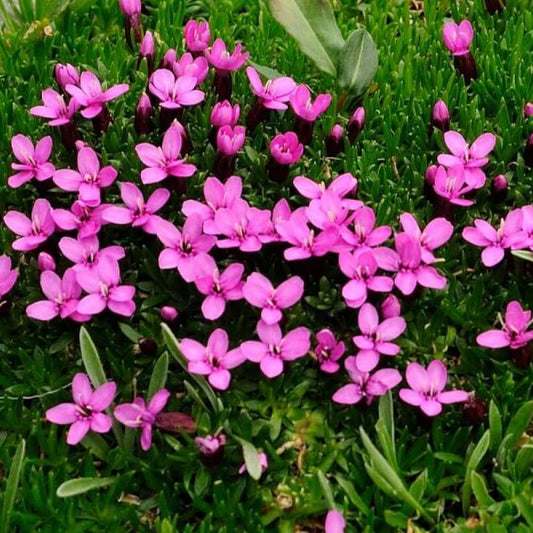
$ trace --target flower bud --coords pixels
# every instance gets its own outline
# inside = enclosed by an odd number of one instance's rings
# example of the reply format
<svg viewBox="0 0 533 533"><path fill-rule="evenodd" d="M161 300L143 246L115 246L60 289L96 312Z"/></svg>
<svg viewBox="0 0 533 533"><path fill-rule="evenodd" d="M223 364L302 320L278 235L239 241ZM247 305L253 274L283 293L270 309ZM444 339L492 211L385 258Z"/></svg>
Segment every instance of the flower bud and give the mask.
<svg viewBox="0 0 533 533"><path fill-rule="evenodd" d="M533 135L532 133L528 139L524 152L524 160L527 166L529 167L533 167Z"/></svg>
<svg viewBox="0 0 533 533"><path fill-rule="evenodd" d="M89 147L89 145L85 142L82 140L78 140L76 141L75 142L75 147L78 152L83 148Z"/></svg>
<svg viewBox="0 0 533 533"><path fill-rule="evenodd" d="M335 124L332 128L325 140L326 148L326 153L328 157L335 157L343 150L344 146L344 128L339 124Z"/></svg>
<svg viewBox="0 0 533 533"><path fill-rule="evenodd" d="M449 131L450 121L450 116L448 108L446 104L443 100L438 100L433 106L431 123L435 128L439 129L444 132Z"/></svg>
<svg viewBox="0 0 533 533"><path fill-rule="evenodd" d="M401 316L401 304L398 298L395 295L389 294L381 304L381 312L383 319L386 319Z"/></svg>
<svg viewBox="0 0 533 533"><path fill-rule="evenodd" d="M45 252L39 253L37 262L39 270L42 272L47 271L55 271L56 267L55 261L51 255Z"/></svg>
<svg viewBox="0 0 533 533"><path fill-rule="evenodd" d="M142 7L141 0L119 0L119 6L122 12L125 16L130 17L141 14Z"/></svg>
<svg viewBox="0 0 533 533"><path fill-rule="evenodd" d="M434 201L436 197L435 191L433 186L435 182L436 172L437 174L438 166L436 165L431 165L426 171L424 182L423 191L426 198L431 201Z"/></svg>
<svg viewBox="0 0 533 533"><path fill-rule="evenodd" d="M72 65L68 63L64 65L58 62L55 67L54 72L55 78L58 84L64 92L67 85L78 85L80 80L80 75L76 68Z"/></svg>
<svg viewBox="0 0 533 533"><path fill-rule="evenodd" d="M155 424L161 430L171 433L178 433L182 431L184 432L191 433L196 430L196 423L194 418L187 414L179 412L160 412L156 415Z"/></svg>
<svg viewBox="0 0 533 533"><path fill-rule="evenodd" d="M506 178L502 173L492 179L491 184L491 196L493 201L498 202L503 202L507 198L508 190L508 183Z"/></svg>
<svg viewBox="0 0 533 533"><path fill-rule="evenodd" d="M158 349L157 344L153 338L143 337L138 340L138 345L141 353L146 356L156 356Z"/></svg>
<svg viewBox="0 0 533 533"><path fill-rule="evenodd" d="M362 107L358 107L352 115L350 119L348 124L347 131L348 138L351 144L353 145L357 138L364 127L366 120L366 110Z"/></svg>
<svg viewBox="0 0 533 533"><path fill-rule="evenodd" d="M163 321L167 323L171 323L175 321L177 319L178 315L178 311L175 307L171 306L165 306L161 308L160 313L160 317Z"/></svg>
<svg viewBox="0 0 533 533"><path fill-rule="evenodd" d="M150 99L146 93L143 93L140 98L136 109L134 123L134 127L137 135L147 135L152 132L153 128L152 120L152 116L153 108Z"/></svg>
<svg viewBox="0 0 533 533"><path fill-rule="evenodd" d="M524 107L524 114L525 118L529 118L533 116L533 103L529 102L527 102Z"/></svg>
<svg viewBox="0 0 533 533"><path fill-rule="evenodd" d="M175 49L169 49L164 55L159 65L159 68L162 69L173 70L173 67L177 60L177 53Z"/></svg>
<svg viewBox="0 0 533 533"><path fill-rule="evenodd" d="M469 51L465 54L459 55L454 55L454 63L456 68L462 75L467 85L473 80L478 77L478 73L476 64L475 60L473 56Z"/></svg>
<svg viewBox="0 0 533 533"><path fill-rule="evenodd" d="M148 69L148 75L151 75L154 69L155 44L154 39L152 32L147 31L144 36L141 45L139 55L138 66L142 59L146 58Z"/></svg>
<svg viewBox="0 0 533 533"><path fill-rule="evenodd" d="M216 104L211 112L210 121L212 125L218 128L228 125L234 127L237 123L240 116L240 107L238 103L232 106L229 101L225 100Z"/></svg>
<svg viewBox="0 0 533 533"><path fill-rule="evenodd" d="M471 393L468 400L464 403L463 410L463 416L465 421L469 424L477 426L481 424L485 418L487 411L487 407L486 403L481 400L472 393Z"/></svg>
<svg viewBox="0 0 533 533"><path fill-rule="evenodd" d="M219 129L217 136L217 147L219 152L226 156L234 156L243 146L246 138L244 126L236 126L234 127L227 125Z"/></svg>
<svg viewBox="0 0 533 533"><path fill-rule="evenodd" d="M223 433L217 436L209 435L203 438L201 437L196 437L195 441L198 447L200 459L205 466L212 467L220 463L224 454L224 450L226 442L226 437Z"/></svg>
<svg viewBox="0 0 533 533"><path fill-rule="evenodd" d="M207 49L210 43L210 31L209 24L206 22L199 23L194 20L190 20L185 24L184 33L185 41L187 48L190 52L198 54Z"/></svg>

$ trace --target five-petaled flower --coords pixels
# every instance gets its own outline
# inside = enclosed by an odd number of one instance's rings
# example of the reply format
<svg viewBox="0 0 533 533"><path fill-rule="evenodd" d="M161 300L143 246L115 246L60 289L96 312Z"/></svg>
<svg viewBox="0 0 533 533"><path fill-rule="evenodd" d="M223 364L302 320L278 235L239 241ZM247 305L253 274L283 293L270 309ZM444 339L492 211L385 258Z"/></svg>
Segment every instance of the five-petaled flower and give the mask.
<svg viewBox="0 0 533 533"><path fill-rule="evenodd" d="M19 163L12 163L11 168L18 172L8 178L8 185L13 188L17 188L34 178L38 181L43 181L51 178L54 173L55 169L54 165L48 162L51 154L53 144L51 136L46 136L36 143L35 147L29 138L19 134L14 136L11 140L12 150Z"/></svg>

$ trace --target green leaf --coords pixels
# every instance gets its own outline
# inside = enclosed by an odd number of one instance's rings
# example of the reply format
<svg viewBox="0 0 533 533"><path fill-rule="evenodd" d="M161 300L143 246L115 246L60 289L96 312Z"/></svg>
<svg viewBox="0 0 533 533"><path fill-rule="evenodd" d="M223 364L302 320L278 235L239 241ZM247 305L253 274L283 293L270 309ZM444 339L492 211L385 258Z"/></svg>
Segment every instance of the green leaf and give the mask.
<svg viewBox="0 0 533 533"><path fill-rule="evenodd" d="M513 250L512 249L511 254L521 259L528 261L533 262L533 252L525 250Z"/></svg>
<svg viewBox="0 0 533 533"><path fill-rule="evenodd" d="M277 78L284 76L273 68L261 65L249 59L248 58L248 63L263 76L268 79L273 80Z"/></svg>
<svg viewBox="0 0 533 533"><path fill-rule="evenodd" d="M526 521L533 530L533 507L531 503L531 499L528 500L524 494L519 494L514 500L515 503L520 513Z"/></svg>
<svg viewBox="0 0 533 533"><path fill-rule="evenodd" d="M522 405L512 418L507 428L505 436L507 440L507 448L510 449L516 446L523 433L526 431L533 417L533 401L529 401Z"/></svg>
<svg viewBox="0 0 533 533"><path fill-rule="evenodd" d="M486 430L472 452L466 466L466 474L462 489L462 500L463 510L466 514L469 508L472 491L471 482L471 473L478 467L489 448L490 434L490 430Z"/></svg>
<svg viewBox="0 0 533 533"><path fill-rule="evenodd" d="M111 485L116 479L116 477L106 477L104 478L78 478L69 480L61 484L58 488L56 493L58 497L63 498L72 497L99 488Z"/></svg>
<svg viewBox="0 0 533 533"><path fill-rule="evenodd" d="M374 78L378 67L378 56L376 47L372 38L366 30L361 29L353 31L346 41L343 49L339 56L337 81L340 87L351 91L357 96L363 94L370 85Z"/></svg>
<svg viewBox="0 0 533 533"><path fill-rule="evenodd" d="M3 500L0 528L0 533L7 533L9 530L9 524L12 510L15 502L16 494L20 479L25 454L26 444L24 438L18 445L10 467L9 475L7 481L6 488Z"/></svg>
<svg viewBox="0 0 533 533"><path fill-rule="evenodd" d="M478 473L475 471L471 471L471 482L472 490L479 504L484 507L488 507L496 502L489 494L486 486L484 478Z"/></svg>
<svg viewBox="0 0 533 533"><path fill-rule="evenodd" d="M86 329L82 326L80 330L80 344L82 360L87 373L94 387L98 387L106 382L106 377L95 345Z"/></svg>
<svg viewBox="0 0 533 533"><path fill-rule="evenodd" d="M166 384L168 374L169 360L168 352L164 352L155 363L150 381L147 395L149 400L159 390L164 388Z"/></svg>
<svg viewBox="0 0 533 533"><path fill-rule="evenodd" d="M357 493L353 484L349 481L341 476L335 476L338 483L343 489L352 503L365 515L369 516L371 512L369 508L362 499Z"/></svg>
<svg viewBox="0 0 533 533"><path fill-rule="evenodd" d="M269 5L273 16L297 42L302 52L312 59L319 69L332 75L336 75L337 59L344 45L344 40L335 19L329 0L269 0Z"/></svg>
<svg viewBox="0 0 533 533"><path fill-rule="evenodd" d="M251 477L256 480L260 479L262 472L260 461L259 454L257 450L253 444L239 437L235 436L234 437L242 446L245 464L248 472Z"/></svg>
<svg viewBox="0 0 533 533"><path fill-rule="evenodd" d="M80 443L91 453L97 457L102 460L106 460L109 452L109 447L106 442L101 435L93 432L89 432L86 436Z"/></svg>
<svg viewBox="0 0 533 533"><path fill-rule="evenodd" d="M330 509L335 509L335 502L332 490L329 482L324 474L321 470L317 470L317 475L323 494L329 508Z"/></svg>
<svg viewBox="0 0 533 533"><path fill-rule="evenodd" d="M489 447L492 452L495 452L500 443L502 439L502 421L500 412L495 402L491 400L489 408L489 419L490 441Z"/></svg>
<svg viewBox="0 0 533 533"><path fill-rule="evenodd" d="M135 343L142 337L142 335L130 326L128 324L122 323L118 323L119 328L124 335L130 340Z"/></svg>

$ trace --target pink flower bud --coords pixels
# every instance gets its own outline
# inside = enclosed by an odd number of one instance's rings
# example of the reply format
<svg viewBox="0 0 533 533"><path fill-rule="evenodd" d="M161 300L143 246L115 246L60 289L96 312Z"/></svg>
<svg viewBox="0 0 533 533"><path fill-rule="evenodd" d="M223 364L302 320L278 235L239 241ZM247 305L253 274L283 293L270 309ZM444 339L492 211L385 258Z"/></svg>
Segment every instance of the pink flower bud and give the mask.
<svg viewBox="0 0 533 533"><path fill-rule="evenodd" d="M334 157L338 155L343 149L344 145L344 141L343 137L344 133L344 128L339 124L335 124L332 128L325 141L326 145L326 153L328 157Z"/></svg>
<svg viewBox="0 0 533 533"><path fill-rule="evenodd" d="M273 159L278 163L282 165L293 165L302 157L304 149L303 145L299 141L298 136L293 132L286 132L288 133L278 135L270 142L270 152Z"/></svg>
<svg viewBox="0 0 533 533"><path fill-rule="evenodd" d="M47 271L55 271L56 267L55 261L51 255L45 252L39 253L37 262L39 270L42 272Z"/></svg>
<svg viewBox="0 0 533 533"><path fill-rule="evenodd" d="M80 79L79 73L76 68L72 65L68 63L64 65L59 63L55 67L54 72L56 80L61 89L65 90L66 85L70 84L78 86Z"/></svg>
<svg viewBox="0 0 533 533"><path fill-rule="evenodd" d="M508 191L508 182L506 178L503 174L501 174L494 177L491 182L491 196L494 202L500 202L504 201L507 197Z"/></svg>
<svg viewBox="0 0 533 533"><path fill-rule="evenodd" d="M199 53L197 52L202 52L207 49L210 43L210 31L209 24L205 22L198 23L196 20L190 20L185 24L184 33L186 45L189 51Z"/></svg>
<svg viewBox="0 0 533 533"><path fill-rule="evenodd" d="M175 62L176 64L177 58L177 54L175 49L169 49L164 55L161 61L159 68L167 69L169 70L173 70L173 66Z"/></svg>
<svg viewBox="0 0 533 533"><path fill-rule="evenodd" d="M200 458L203 464L208 467L215 466L220 462L223 456L226 442L226 437L223 433L219 435L208 435L205 437L196 437L195 440L199 450Z"/></svg>
<svg viewBox="0 0 533 533"><path fill-rule="evenodd" d="M366 110L362 107L358 107L354 112L351 117L348 124L347 131L348 138L351 144L353 144L357 138L364 127L366 119Z"/></svg>
<svg viewBox="0 0 533 533"><path fill-rule="evenodd" d="M232 126L236 125L240 117L240 107L238 103L232 106L229 101L225 100L216 104L215 105L211 113L210 120L212 125L219 128L227 125Z"/></svg>
<svg viewBox="0 0 533 533"><path fill-rule="evenodd" d="M119 0L119 5L121 10L126 17L131 17L136 15L140 15L142 7L141 0Z"/></svg>
<svg viewBox="0 0 533 533"><path fill-rule="evenodd" d="M443 100L438 100L433 106L431 123L435 128L439 129L444 132L449 131L450 121L450 116L448 108L446 104Z"/></svg>
<svg viewBox="0 0 533 533"><path fill-rule="evenodd" d="M136 109L134 124L135 130L138 135L147 135L153 130L151 117L153 109L150 99L146 93L143 93L140 98L139 102Z"/></svg>
<svg viewBox="0 0 533 533"><path fill-rule="evenodd" d="M381 313L383 318L386 319L401 316L401 303L395 295L391 294L385 298L381 305Z"/></svg>
<svg viewBox="0 0 533 533"><path fill-rule="evenodd" d="M178 315L178 311L175 307L169 306L165 306L161 308L160 312L160 316L163 321L167 323L171 323L175 321L177 319Z"/></svg>
<svg viewBox="0 0 533 533"><path fill-rule="evenodd" d="M438 169L438 165L431 165L426 171L425 177L425 181L430 185L433 186L433 185L435 181L435 177Z"/></svg>
<svg viewBox="0 0 533 533"><path fill-rule="evenodd" d="M90 147L87 143L82 140L77 140L75 143L76 150L79 152L82 148Z"/></svg>
<svg viewBox="0 0 533 533"><path fill-rule="evenodd" d="M525 104L524 109L524 116L527 118L529 118L533 116L533 103L529 102Z"/></svg>
<svg viewBox="0 0 533 533"><path fill-rule="evenodd" d="M145 34L141 43L140 51L140 55L147 58L152 57L152 60L155 53L155 45L154 38L152 32L148 31Z"/></svg>
<svg viewBox="0 0 533 533"><path fill-rule="evenodd" d="M217 147L219 152L227 156L235 155L243 146L246 138L245 133L245 128L242 126L236 126L234 127L227 125L220 128L217 134Z"/></svg>

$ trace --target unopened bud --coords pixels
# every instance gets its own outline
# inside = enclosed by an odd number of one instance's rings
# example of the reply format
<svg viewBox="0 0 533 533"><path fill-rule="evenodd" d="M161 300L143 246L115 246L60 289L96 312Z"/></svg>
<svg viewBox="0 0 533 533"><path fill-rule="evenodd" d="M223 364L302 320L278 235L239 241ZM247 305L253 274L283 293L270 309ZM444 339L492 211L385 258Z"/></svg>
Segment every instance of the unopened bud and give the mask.
<svg viewBox="0 0 533 533"><path fill-rule="evenodd" d="M39 253L37 262L39 270L42 272L47 271L55 271L56 265L54 258L49 254L45 252Z"/></svg>
<svg viewBox="0 0 533 533"><path fill-rule="evenodd" d="M366 110L362 107L358 107L354 112L348 124L347 131L348 138L351 144L353 144L361 132L364 127L366 119Z"/></svg>
<svg viewBox="0 0 533 533"><path fill-rule="evenodd" d="M491 196L493 201L498 202L503 202L507 198L508 192L508 183L506 177L501 174L492 179L491 184Z"/></svg>
<svg viewBox="0 0 533 533"><path fill-rule="evenodd" d="M443 100L438 100L433 106L431 123L435 128L439 129L444 132L449 131L450 121L450 116L448 108L446 104Z"/></svg>

